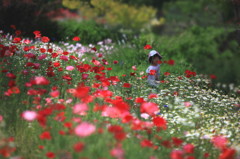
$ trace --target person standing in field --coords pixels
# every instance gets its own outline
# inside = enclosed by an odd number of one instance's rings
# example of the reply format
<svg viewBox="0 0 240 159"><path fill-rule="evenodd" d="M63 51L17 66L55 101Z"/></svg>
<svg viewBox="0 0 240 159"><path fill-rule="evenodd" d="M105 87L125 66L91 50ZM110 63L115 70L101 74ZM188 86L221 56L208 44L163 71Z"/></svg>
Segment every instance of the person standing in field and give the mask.
<svg viewBox="0 0 240 159"><path fill-rule="evenodd" d="M157 92L158 91L158 87L160 83L160 78L159 80L160 72L160 61L162 58L162 56L155 50L151 50L149 53L148 57L148 61L150 64L150 66L146 69L147 77L147 81L148 85L152 88L157 88Z"/></svg>

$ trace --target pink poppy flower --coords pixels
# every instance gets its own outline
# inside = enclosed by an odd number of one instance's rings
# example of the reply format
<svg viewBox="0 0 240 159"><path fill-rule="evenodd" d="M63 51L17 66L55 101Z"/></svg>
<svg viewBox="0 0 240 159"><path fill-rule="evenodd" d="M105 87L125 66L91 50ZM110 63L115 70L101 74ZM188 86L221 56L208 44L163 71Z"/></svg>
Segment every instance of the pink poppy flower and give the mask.
<svg viewBox="0 0 240 159"><path fill-rule="evenodd" d="M215 147L219 148L223 148L226 147L227 143L228 143L228 139L226 137L222 136L215 136L211 139L213 140L211 140Z"/></svg>
<svg viewBox="0 0 240 159"><path fill-rule="evenodd" d="M37 117L37 113L35 111L31 111L27 110L23 112L22 115L23 118L28 121L32 121L36 119Z"/></svg>
<svg viewBox="0 0 240 159"><path fill-rule="evenodd" d="M75 69L73 66L68 66L67 65L66 70L71 71Z"/></svg>
<svg viewBox="0 0 240 159"><path fill-rule="evenodd" d="M170 154L170 158L173 159L183 159L184 158L183 155L183 151L181 150L173 150Z"/></svg>
<svg viewBox="0 0 240 159"><path fill-rule="evenodd" d="M37 76L39 77L35 77L34 80L35 84L38 85L48 85L50 83L48 79L47 79L43 76Z"/></svg>
<svg viewBox="0 0 240 159"><path fill-rule="evenodd" d="M141 113L148 113L150 115L154 115L155 112L159 111L158 105L156 103L150 102L144 102L143 104L142 102L140 109Z"/></svg>
<svg viewBox="0 0 240 159"><path fill-rule="evenodd" d="M50 96L54 97L54 98L59 96L60 94L61 93L57 90L50 92Z"/></svg>
<svg viewBox="0 0 240 159"><path fill-rule="evenodd" d="M3 121L3 117L4 116L0 115L0 122Z"/></svg>
<svg viewBox="0 0 240 159"><path fill-rule="evenodd" d="M90 136L91 134L95 132L96 128L95 125L92 124L87 122L82 122L82 123L78 125L75 129L75 133L77 136L84 137Z"/></svg>
<svg viewBox="0 0 240 159"><path fill-rule="evenodd" d="M187 144L183 146L183 148L184 152L189 153L194 153L194 148L196 147L192 144Z"/></svg>
<svg viewBox="0 0 240 159"><path fill-rule="evenodd" d="M185 107L190 107L192 104L189 102L184 102Z"/></svg>
<svg viewBox="0 0 240 159"><path fill-rule="evenodd" d="M87 110L88 110L88 105L84 103L80 103L76 104L73 108L73 113L81 115L85 115Z"/></svg>
<svg viewBox="0 0 240 159"><path fill-rule="evenodd" d="M124 158L124 150L119 146L115 148L113 148L110 152L110 154L114 157L120 159Z"/></svg>

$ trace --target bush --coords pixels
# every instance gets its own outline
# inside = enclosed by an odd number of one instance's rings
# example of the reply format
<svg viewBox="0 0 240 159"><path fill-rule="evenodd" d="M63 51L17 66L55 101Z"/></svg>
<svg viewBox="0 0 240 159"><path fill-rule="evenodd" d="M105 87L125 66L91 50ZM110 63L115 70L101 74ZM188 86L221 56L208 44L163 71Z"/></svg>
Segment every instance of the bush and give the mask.
<svg viewBox="0 0 240 159"><path fill-rule="evenodd" d="M156 43L159 50L167 54L171 57L183 57L196 68L199 73L214 74L217 76L216 82L233 83L240 83L239 65L240 57L238 50L239 49L239 45L236 39L236 35L231 37L229 36L234 30L230 29L211 27L205 27L194 26L189 29L185 31L177 36L173 36L169 38L169 36L163 36L159 38L158 43Z"/></svg>
<svg viewBox="0 0 240 159"><path fill-rule="evenodd" d="M118 32L112 31L105 28L104 27L103 25L98 24L94 21L92 20L79 22L71 20L66 21L60 22L59 21L59 26L58 33L60 37L61 40L63 40L67 37L70 39L75 36L79 36L81 39L81 43L87 44L90 43L98 43L96 42L109 38L116 40L122 35Z"/></svg>

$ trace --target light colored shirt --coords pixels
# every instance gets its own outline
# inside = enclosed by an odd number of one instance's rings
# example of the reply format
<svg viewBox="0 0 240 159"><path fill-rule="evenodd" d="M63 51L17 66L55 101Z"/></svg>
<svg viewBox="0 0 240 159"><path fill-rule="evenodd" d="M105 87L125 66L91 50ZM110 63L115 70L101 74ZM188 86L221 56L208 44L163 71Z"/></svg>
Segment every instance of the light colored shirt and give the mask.
<svg viewBox="0 0 240 159"><path fill-rule="evenodd" d="M159 64L155 66L151 65L146 69L146 73L148 73L148 78L147 79L148 83L152 85L156 85L155 80L156 80L156 76L159 77L160 73L160 64ZM155 70L156 71L154 75L150 75L149 73L151 73L151 70Z"/></svg>

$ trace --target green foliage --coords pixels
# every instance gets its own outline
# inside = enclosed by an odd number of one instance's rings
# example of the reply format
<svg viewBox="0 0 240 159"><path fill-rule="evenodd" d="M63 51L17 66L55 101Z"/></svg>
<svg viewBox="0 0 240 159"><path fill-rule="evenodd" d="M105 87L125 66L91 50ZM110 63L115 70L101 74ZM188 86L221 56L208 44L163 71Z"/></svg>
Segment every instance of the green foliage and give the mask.
<svg viewBox="0 0 240 159"><path fill-rule="evenodd" d="M205 26L212 25L217 25L222 19L221 15L222 13L218 7L217 6L215 2L210 2L207 0L200 0L196 3L195 1L187 0L179 0L173 2L165 3L163 9L164 15L165 13L166 19L170 22L176 22L180 23L177 25L183 25L186 27L198 24L199 25Z"/></svg>
<svg viewBox="0 0 240 159"><path fill-rule="evenodd" d="M114 32L103 27L105 26L98 24L94 21L93 20L89 21L85 21L79 22L71 20L67 21L59 22L59 26L58 33L63 41L66 37L69 37L70 41L74 36L79 36L81 39L81 43L87 44L88 43L96 43L99 41L109 38L111 38L115 40L119 38L121 36L119 32Z"/></svg>
<svg viewBox="0 0 240 159"><path fill-rule="evenodd" d="M234 38L229 38L228 35L234 30L230 29L211 27L206 27L206 28L195 26L176 36L171 37L167 36L163 36L159 38L158 42L158 46L159 50L165 53L169 56L173 58L177 58L183 56L186 60L188 62L192 64L194 68L196 68L199 73L214 74L218 77L217 81L221 82L234 83L240 82L239 66L240 56L238 52L239 48L239 44L237 42Z"/></svg>

